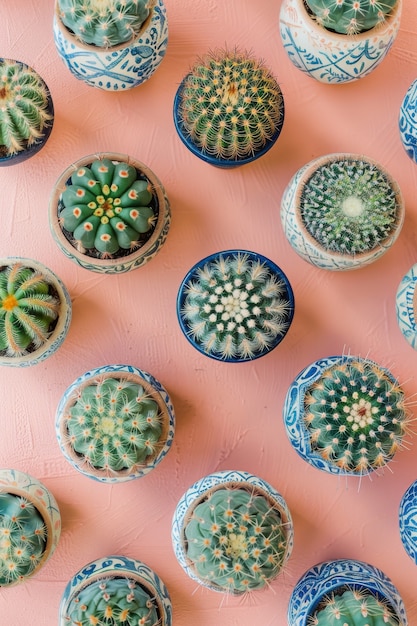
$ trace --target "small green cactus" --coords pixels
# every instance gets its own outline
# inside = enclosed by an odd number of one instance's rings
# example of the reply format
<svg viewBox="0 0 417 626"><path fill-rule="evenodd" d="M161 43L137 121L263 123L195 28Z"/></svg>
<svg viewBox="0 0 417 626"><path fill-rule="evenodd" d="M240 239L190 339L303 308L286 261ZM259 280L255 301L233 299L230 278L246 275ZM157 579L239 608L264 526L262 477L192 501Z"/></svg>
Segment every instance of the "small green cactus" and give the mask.
<svg viewBox="0 0 417 626"><path fill-rule="evenodd" d="M72 237L76 246L79 250L101 258L110 258L114 256L130 253L142 245L144 236L154 228L157 217L153 204L153 194L149 180L141 177L135 167L125 162L114 162L106 158L94 160L90 165L81 166L74 172L61 196L59 212L59 220L63 227Z"/></svg>
<svg viewBox="0 0 417 626"><path fill-rule="evenodd" d="M0 494L0 586L9 585L23 580L32 574L41 561L46 547L47 533L44 521L36 507L24 497L5 492Z"/></svg>
<svg viewBox="0 0 417 626"><path fill-rule="evenodd" d="M59 16L65 26L74 33L75 37L84 43L106 48L112 47L128 41L138 33L150 12L148 0L58 0L58 6Z"/></svg>
<svg viewBox="0 0 417 626"><path fill-rule="evenodd" d="M60 310L60 302L55 291L40 271L18 262L0 268L0 354L13 357L19 357L39 348L47 341L53 330Z"/></svg>
<svg viewBox="0 0 417 626"><path fill-rule="evenodd" d="M305 0L308 7L315 17L316 21L325 28L343 34L352 35L367 31L384 22L387 18L399 0Z"/></svg>
<svg viewBox="0 0 417 626"><path fill-rule="evenodd" d="M307 626L344 626L345 624L349 626L399 626L400 623L398 618L388 603L366 588L357 588L355 589L341 589L340 592L336 591L330 593L323 598L314 612L308 619Z"/></svg>

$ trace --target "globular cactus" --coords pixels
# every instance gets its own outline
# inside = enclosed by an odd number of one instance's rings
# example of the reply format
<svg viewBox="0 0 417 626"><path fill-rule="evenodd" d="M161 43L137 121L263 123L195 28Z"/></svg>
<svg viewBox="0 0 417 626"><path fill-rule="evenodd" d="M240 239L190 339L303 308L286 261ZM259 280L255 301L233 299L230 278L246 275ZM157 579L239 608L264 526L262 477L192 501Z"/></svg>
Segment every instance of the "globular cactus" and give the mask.
<svg viewBox="0 0 417 626"><path fill-rule="evenodd" d="M58 0L58 14L64 25L74 33L75 37L84 43L106 48L115 46L129 40L138 33L150 12L148 0Z"/></svg>
<svg viewBox="0 0 417 626"><path fill-rule="evenodd" d="M354 589L341 589L341 593L331 592L323 598L314 612L308 619L307 626L342 626L346 624L350 626L399 626L399 619L389 604L383 599L379 597L366 588L356 588Z"/></svg>
<svg viewBox="0 0 417 626"><path fill-rule="evenodd" d="M384 22L387 18L399 0L305 0L308 7L315 17L316 21L325 28L343 34L351 35L367 31Z"/></svg>
<svg viewBox="0 0 417 626"><path fill-rule="evenodd" d="M78 249L82 251L86 250L100 258L107 258L131 252L141 246L142 237L152 229L157 218L153 205L153 194L149 181L139 175L135 167L125 162L114 162L106 158L94 160L90 165L80 166L73 174L61 196L63 208L59 211L59 219L64 229L71 234Z"/></svg>

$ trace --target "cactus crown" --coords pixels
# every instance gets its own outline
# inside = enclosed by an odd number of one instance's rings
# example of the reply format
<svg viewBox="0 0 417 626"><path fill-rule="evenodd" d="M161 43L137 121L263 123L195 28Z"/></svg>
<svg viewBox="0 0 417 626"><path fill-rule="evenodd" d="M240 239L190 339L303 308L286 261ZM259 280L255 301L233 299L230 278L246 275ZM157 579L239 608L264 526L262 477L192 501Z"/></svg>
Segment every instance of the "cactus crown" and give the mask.
<svg viewBox="0 0 417 626"><path fill-rule="evenodd" d="M39 348L47 341L55 326L60 307L60 301L55 291L42 273L34 269L17 262L12 265L0 268L0 353L12 357L17 357L25 355Z"/></svg>
<svg viewBox="0 0 417 626"><path fill-rule="evenodd" d="M287 550L287 534L285 524L280 511L262 493L255 490L249 491L243 488L220 488L213 491L202 501L196 505L184 529L187 557L201 580L224 591L237 594L263 587L279 573L284 564Z"/></svg>
<svg viewBox="0 0 417 626"><path fill-rule="evenodd" d="M84 43L106 48L116 46L129 40L138 33L150 12L148 0L58 0L59 10L59 15L64 25L74 33L75 37Z"/></svg>
<svg viewBox="0 0 417 626"><path fill-rule="evenodd" d="M320 602L308 620L307 626L340 626L343 624L349 624L349 626L399 626L399 619L389 604L373 592L366 588L359 587L357 588L342 588L326 595Z"/></svg>
<svg viewBox="0 0 417 626"><path fill-rule="evenodd" d="M159 610L153 594L132 579L119 577L107 577L95 581L85 586L70 602L65 619L69 626L156 626L160 626Z"/></svg>
<svg viewBox="0 0 417 626"><path fill-rule="evenodd" d="M341 158L337 157L318 167L308 180L304 183L301 194L300 206L301 218L307 230L316 241L327 250L341 254L352 255L370 251L381 246L397 227L398 211L397 189L377 165L360 158Z"/></svg>
<svg viewBox="0 0 417 626"><path fill-rule="evenodd" d="M202 152L223 159L236 160L251 156L261 149L280 132L283 120L283 97L278 83L263 62L250 57L247 53L236 51L230 52L221 50L210 53L199 59L184 80L180 92L178 117L183 131Z"/></svg>
<svg viewBox="0 0 417 626"><path fill-rule="evenodd" d="M325 28L343 34L352 35L367 31L384 22L387 18L399 0L305 0L306 4L314 16L317 22Z"/></svg>
<svg viewBox="0 0 417 626"><path fill-rule="evenodd" d="M0 493L0 586L8 585L21 581L30 576L42 559L47 544L47 532L44 521L36 507L24 497L8 493Z"/></svg>
<svg viewBox="0 0 417 626"><path fill-rule="evenodd" d="M46 130L52 126L53 120L53 113L51 113L51 99L47 86L35 70L20 62L6 59L0 59L0 156L13 156L32 146L43 138Z"/></svg>
<svg viewBox="0 0 417 626"><path fill-rule="evenodd" d="M79 167L72 175L60 197L58 209L59 220L73 245L83 253L100 258L108 258L125 255L140 247L149 237L154 227L157 217L154 197L150 183L146 177L142 177L136 168L127 163L113 161L105 158L95 160L89 165Z"/></svg>
<svg viewBox="0 0 417 626"><path fill-rule="evenodd" d="M371 361L357 357L348 359L328 368L306 391L304 402L305 414L305 424L309 433L311 448L324 458L327 462L351 473L366 473L384 466L390 461L400 447L407 428L408 416L405 406L405 398L402 389L387 371Z"/></svg>

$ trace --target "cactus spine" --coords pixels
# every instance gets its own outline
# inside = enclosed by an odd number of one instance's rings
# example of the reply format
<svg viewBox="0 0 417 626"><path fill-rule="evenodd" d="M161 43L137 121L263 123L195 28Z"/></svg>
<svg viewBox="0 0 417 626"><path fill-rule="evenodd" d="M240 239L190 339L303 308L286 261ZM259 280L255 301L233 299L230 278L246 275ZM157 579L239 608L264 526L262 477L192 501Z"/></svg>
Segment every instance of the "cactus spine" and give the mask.
<svg viewBox="0 0 417 626"><path fill-rule="evenodd" d="M350 626L399 626L399 620L388 603L374 594L366 588L359 588L355 589L347 589L340 593L333 592L322 599L315 611L308 619L308 626L342 626L346 624Z"/></svg>
<svg viewBox="0 0 417 626"><path fill-rule="evenodd" d="M305 0L306 4L313 14L317 22L325 28L343 34L352 35L367 31L384 22L387 18L397 3L397 0Z"/></svg>

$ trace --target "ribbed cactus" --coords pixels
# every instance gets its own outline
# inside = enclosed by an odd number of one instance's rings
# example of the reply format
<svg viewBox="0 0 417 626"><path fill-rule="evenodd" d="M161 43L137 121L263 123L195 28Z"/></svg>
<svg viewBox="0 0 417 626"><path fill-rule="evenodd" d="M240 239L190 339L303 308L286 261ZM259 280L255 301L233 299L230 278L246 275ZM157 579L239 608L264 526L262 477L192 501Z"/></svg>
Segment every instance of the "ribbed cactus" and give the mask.
<svg viewBox="0 0 417 626"><path fill-rule="evenodd" d="M47 533L43 518L35 506L26 498L9 493L0 493L0 586L9 585L22 580L31 575L42 559L46 547Z"/></svg>
<svg viewBox="0 0 417 626"><path fill-rule="evenodd" d="M340 590L343 592L341 593L330 592L320 603L312 615L310 615L306 626L399 626L400 622L393 610L385 600L381 599L366 588Z"/></svg>
<svg viewBox="0 0 417 626"><path fill-rule="evenodd" d="M106 48L118 45L129 40L138 33L142 25L149 15L149 0L58 0L59 15L63 23L78 39L84 43Z"/></svg>
<svg viewBox="0 0 417 626"><path fill-rule="evenodd" d="M70 233L76 246L82 251L87 251L100 258L109 258L117 254L121 255L126 254L141 246L143 236L153 228L157 217L153 207L153 195L149 180L141 177L135 167L127 163L113 161L105 158L95 160L91 164L80 167L72 174L71 178L61 196L61 207L59 211L59 219L64 229Z"/></svg>
<svg viewBox="0 0 417 626"><path fill-rule="evenodd" d="M52 331L60 310L60 302L55 291L40 271L17 262L8 266L0 268L0 354L13 357L21 356L39 348L47 341Z"/></svg>
<svg viewBox="0 0 417 626"><path fill-rule="evenodd" d="M317 22L327 29L335 31L342 34L352 35L366 31L384 22L399 0L305 0L306 4L313 14Z"/></svg>
<svg viewBox="0 0 417 626"><path fill-rule="evenodd" d="M287 545L287 532L280 511L262 494L256 491L250 492L242 488L221 488L214 491L203 501L194 508L192 515L185 527L186 548L187 556L200 579L217 587L221 590L237 594L263 587L279 573L284 563Z"/></svg>
<svg viewBox="0 0 417 626"><path fill-rule="evenodd" d="M0 157L7 157L15 155L21 152L46 138L49 133L53 123L53 111L51 98L47 86L37 72L23 63L7 59L0 59Z"/></svg>

